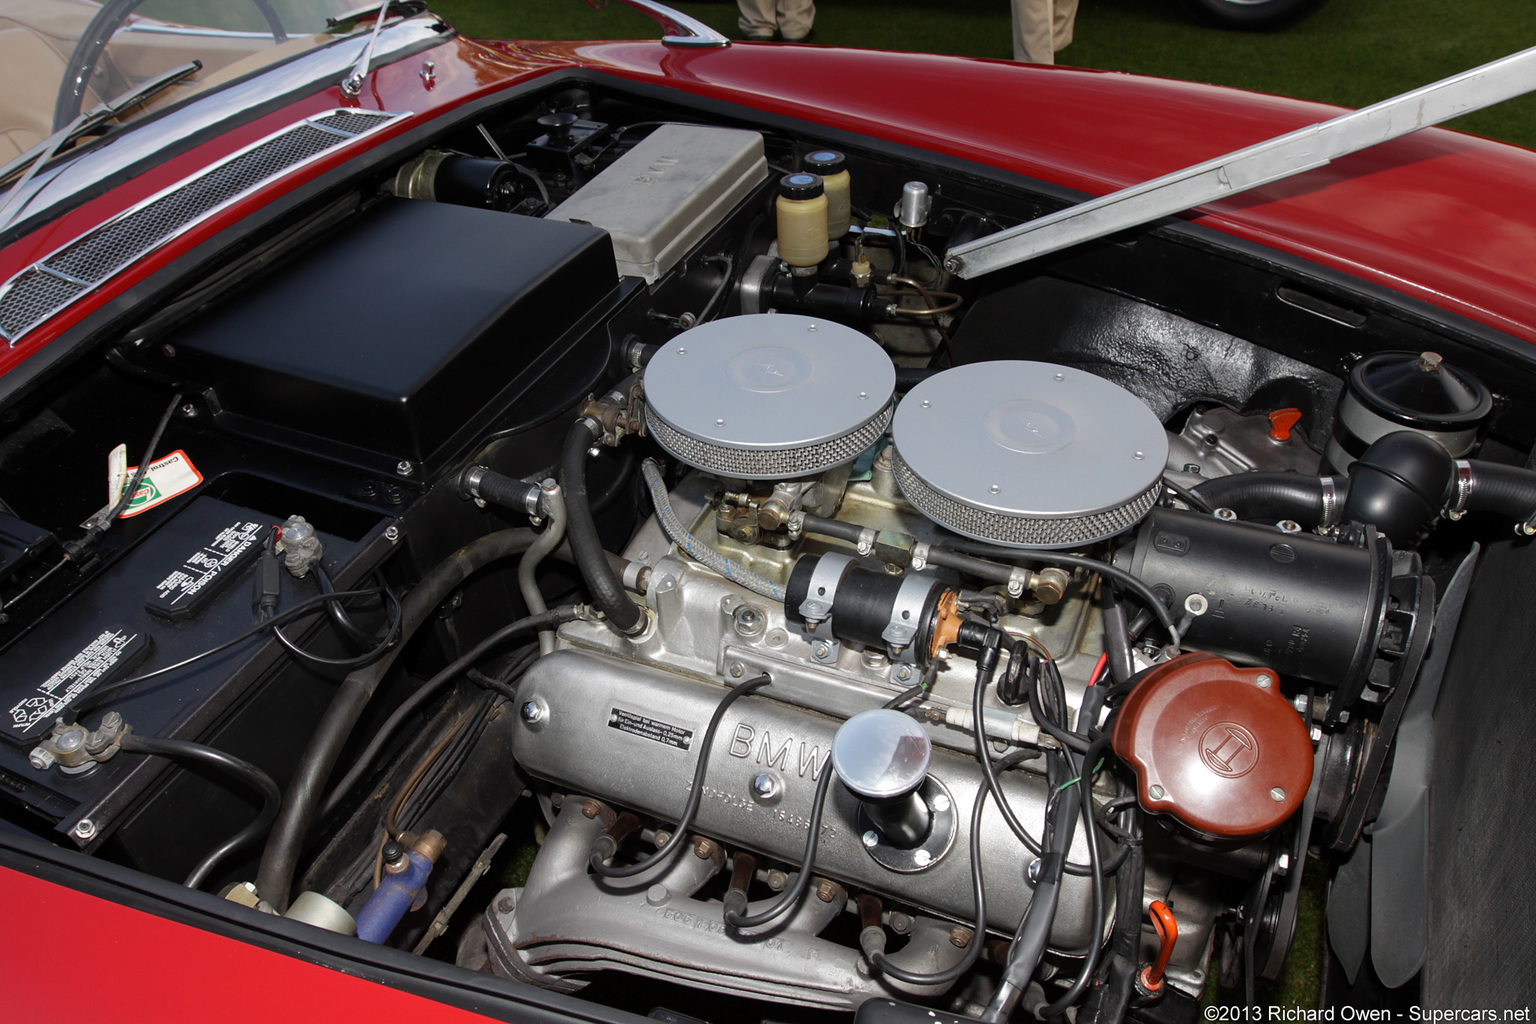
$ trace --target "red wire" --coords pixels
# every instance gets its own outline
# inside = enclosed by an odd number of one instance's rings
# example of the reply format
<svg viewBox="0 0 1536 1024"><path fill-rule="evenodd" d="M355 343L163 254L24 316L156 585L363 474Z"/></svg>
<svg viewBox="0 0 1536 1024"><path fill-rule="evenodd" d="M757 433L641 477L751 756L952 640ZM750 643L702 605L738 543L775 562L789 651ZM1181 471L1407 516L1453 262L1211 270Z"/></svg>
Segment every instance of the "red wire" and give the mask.
<svg viewBox="0 0 1536 1024"><path fill-rule="evenodd" d="M1090 675L1089 686L1097 685L1099 678L1107 665L1108 656L1106 651L1100 655Z"/></svg>

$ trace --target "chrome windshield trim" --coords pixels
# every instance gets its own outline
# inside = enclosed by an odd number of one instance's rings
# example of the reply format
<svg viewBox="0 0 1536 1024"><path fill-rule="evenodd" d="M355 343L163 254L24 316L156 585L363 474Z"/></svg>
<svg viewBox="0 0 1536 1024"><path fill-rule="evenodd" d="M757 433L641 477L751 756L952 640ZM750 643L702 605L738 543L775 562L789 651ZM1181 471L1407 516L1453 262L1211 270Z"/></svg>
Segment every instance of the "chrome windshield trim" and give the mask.
<svg viewBox="0 0 1536 1024"><path fill-rule="evenodd" d="M136 22L131 22L119 31L132 33L192 37L263 40L270 41L273 37L271 31L230 30L200 27Z"/></svg>
<svg viewBox="0 0 1536 1024"><path fill-rule="evenodd" d="M410 111L381 111L338 108L300 119L260 139L183 178L53 249L48 255L21 269L0 285L0 340L14 347L26 334L52 319L139 261L252 193L281 178L411 115ZM224 167L299 130L308 128L338 140L308 155L279 164L259 178L234 189L207 208L167 226L164 232L142 240L142 244L120 245L114 259L89 276L61 271L49 262L99 236L148 207L190 187L199 185ZM43 309L28 316L20 326L5 330L6 302L21 280L35 273L75 287L72 294L54 296ZM338 116L354 118L366 117L377 121L353 133L315 122Z"/></svg>
<svg viewBox="0 0 1536 1024"><path fill-rule="evenodd" d="M168 146L218 127L276 97L333 84L355 64L359 34L350 34L243 81L236 82L194 98L186 105L143 125L132 125L99 143L92 150L62 164L39 172L26 187L26 216L7 228L7 235L41 221L82 192L98 188L103 180L160 157ZM375 69L450 36L440 29L441 21L435 15L423 14L383 27L375 51Z"/></svg>

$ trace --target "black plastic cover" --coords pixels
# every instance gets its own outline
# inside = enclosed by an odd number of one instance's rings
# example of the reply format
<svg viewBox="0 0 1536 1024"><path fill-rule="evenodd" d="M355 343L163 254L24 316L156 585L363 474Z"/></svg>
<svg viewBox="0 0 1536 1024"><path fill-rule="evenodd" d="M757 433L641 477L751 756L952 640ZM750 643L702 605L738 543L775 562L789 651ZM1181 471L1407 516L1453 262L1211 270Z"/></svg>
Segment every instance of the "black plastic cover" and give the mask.
<svg viewBox="0 0 1536 1024"><path fill-rule="evenodd" d="M52 532L0 511L0 580L4 580L16 571L28 564L55 539Z"/></svg>
<svg viewBox="0 0 1536 1024"><path fill-rule="evenodd" d="M220 425L332 455L377 455L389 460L425 461L476 418L503 388L529 368L547 363L565 335L617 292L618 274L606 233L590 226L431 202L388 199L172 338L182 377L210 384L216 393Z"/></svg>
<svg viewBox="0 0 1536 1024"><path fill-rule="evenodd" d="M1491 393L1478 379L1435 358L1427 359L1418 352L1384 352L1362 359L1350 371L1350 389L1368 408L1397 423L1421 429L1453 429L1471 427L1487 416L1492 406Z"/></svg>

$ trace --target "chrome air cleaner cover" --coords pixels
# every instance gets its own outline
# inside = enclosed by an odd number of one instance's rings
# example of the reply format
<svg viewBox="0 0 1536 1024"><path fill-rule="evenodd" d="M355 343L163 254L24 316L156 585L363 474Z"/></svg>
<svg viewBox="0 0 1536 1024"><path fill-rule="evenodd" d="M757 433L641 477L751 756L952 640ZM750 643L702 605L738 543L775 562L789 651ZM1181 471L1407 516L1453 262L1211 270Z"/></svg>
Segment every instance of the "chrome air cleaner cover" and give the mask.
<svg viewBox="0 0 1536 1024"><path fill-rule="evenodd" d="M892 427L897 482L908 501L937 523L967 537L1011 546L1053 548L1075 547L1111 537L1138 523L1155 502L1169 449L1163 426L1143 401L1116 384L1079 369L1031 361L998 361L963 365L938 374L919 384L901 402Z"/></svg>
<svg viewBox="0 0 1536 1024"><path fill-rule="evenodd" d="M747 480L784 480L816 474L853 461L883 434L891 418L896 373L890 359L877 343L856 330L824 320L788 314L753 314L715 320L680 334L653 356L644 373L647 430L663 448L687 465L727 478Z"/></svg>

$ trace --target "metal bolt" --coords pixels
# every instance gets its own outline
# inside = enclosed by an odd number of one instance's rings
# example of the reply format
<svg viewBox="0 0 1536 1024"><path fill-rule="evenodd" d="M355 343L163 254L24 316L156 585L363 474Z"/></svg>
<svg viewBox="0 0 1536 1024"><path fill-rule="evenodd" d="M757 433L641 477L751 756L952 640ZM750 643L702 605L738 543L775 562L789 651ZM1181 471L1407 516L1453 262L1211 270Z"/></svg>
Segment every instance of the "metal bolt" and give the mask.
<svg viewBox="0 0 1536 1024"><path fill-rule="evenodd" d="M98 830L96 825L90 818L82 818L75 825L72 830L72 834L78 839L84 841L88 841L96 836Z"/></svg>
<svg viewBox="0 0 1536 1024"><path fill-rule="evenodd" d="M1314 742L1320 742L1322 739L1322 731L1320 727L1315 725L1310 728L1309 735L1310 739Z"/></svg>
<svg viewBox="0 0 1536 1024"><path fill-rule="evenodd" d="M739 679L743 677L745 673L745 666L739 662L732 662L728 669L729 675L733 678Z"/></svg>
<svg viewBox="0 0 1536 1024"><path fill-rule="evenodd" d="M646 900L649 905L654 906L659 906L667 902L670 898L670 890L664 885L660 883L655 883L648 887L646 894Z"/></svg>
<svg viewBox="0 0 1536 1024"><path fill-rule="evenodd" d="M774 775L767 773L762 773L755 776L751 782L751 790L753 797L761 802L772 801L780 795L781 791L779 781Z"/></svg>
<svg viewBox="0 0 1536 1024"><path fill-rule="evenodd" d="M826 903L832 903L837 894L837 887L835 883L829 880L822 879L817 886L816 895L819 901Z"/></svg>
<svg viewBox="0 0 1536 1024"><path fill-rule="evenodd" d="M707 860L711 858L715 851L715 844L711 841L702 837L694 843L693 851L696 857L700 859Z"/></svg>
<svg viewBox="0 0 1536 1024"><path fill-rule="evenodd" d="M405 460L401 460L397 463L396 470L397 474L404 477L410 477L415 471L415 466L411 461Z"/></svg>
<svg viewBox="0 0 1536 1024"><path fill-rule="evenodd" d="M915 920L909 915L899 911L892 911L889 915L888 924L892 932L898 935L908 935L911 930Z"/></svg>
<svg viewBox="0 0 1536 1024"><path fill-rule="evenodd" d="M1145 456L1144 452L1140 451L1135 451L1132 457L1136 460L1144 460Z"/></svg>
<svg viewBox="0 0 1536 1024"><path fill-rule="evenodd" d="M989 485L989 493L994 494L999 494L1001 489L1000 486L996 484Z"/></svg>
<svg viewBox="0 0 1536 1024"><path fill-rule="evenodd" d="M926 409L931 407L931 401L925 399L920 402L920 407Z"/></svg>
<svg viewBox="0 0 1536 1024"><path fill-rule="evenodd" d="M520 710L520 714L523 721L530 724L536 723L542 720L544 716L544 712L542 706L536 700L529 700L524 702Z"/></svg>
<svg viewBox="0 0 1536 1024"><path fill-rule="evenodd" d="M594 800L588 799L583 802L581 809L583 816L589 819L595 819L599 814L601 809L599 804Z"/></svg>
<svg viewBox="0 0 1536 1024"><path fill-rule="evenodd" d="M1417 364L1420 369L1426 371L1433 371L1438 369L1443 361L1443 357L1438 353L1431 351L1424 351L1419 358Z"/></svg>
<svg viewBox="0 0 1536 1024"><path fill-rule="evenodd" d="M1203 595L1196 593L1192 593L1185 598L1184 605L1185 611L1196 617L1204 615L1208 608L1208 601Z"/></svg>
<svg viewBox="0 0 1536 1024"><path fill-rule="evenodd" d="M393 544L398 542L400 535L400 531L397 525L389 525L385 530L383 534L384 538L389 542Z"/></svg>
<svg viewBox="0 0 1536 1024"><path fill-rule="evenodd" d="M1287 519L1279 521L1276 525L1281 532L1288 534L1298 534L1302 531L1302 527L1296 521Z"/></svg>
<svg viewBox="0 0 1536 1024"><path fill-rule="evenodd" d="M659 849L666 846L672 838L672 834L664 830L657 830L653 836L654 845Z"/></svg>
<svg viewBox="0 0 1536 1024"><path fill-rule="evenodd" d="M743 604L736 608L733 617L734 626L737 633L744 637L753 637L761 634L766 623L766 616L756 609L748 605Z"/></svg>
<svg viewBox="0 0 1536 1024"><path fill-rule="evenodd" d="M41 746L33 748L29 755L29 760L32 766L39 770L47 770L56 763L56 759L52 752Z"/></svg>
<svg viewBox="0 0 1536 1024"><path fill-rule="evenodd" d="M862 391L858 393L859 399L863 400L867 400L868 396L867 392L862 392Z"/></svg>
<svg viewBox="0 0 1536 1024"><path fill-rule="evenodd" d="M1273 684L1273 679L1268 673L1260 673L1255 678L1255 684L1261 688L1268 688Z"/></svg>
<svg viewBox="0 0 1536 1024"><path fill-rule="evenodd" d="M1229 508L1224 507L1215 509L1214 514L1217 519L1228 522L1232 522L1238 519L1237 513Z"/></svg>
<svg viewBox="0 0 1536 1024"><path fill-rule="evenodd" d="M193 403L189 402L181 405L180 410L181 414L185 417L190 418L196 417L199 412L198 407Z"/></svg>
<svg viewBox="0 0 1536 1024"><path fill-rule="evenodd" d="M863 833L862 838L863 844L869 848L873 848L879 844L879 834L873 830L868 830Z"/></svg>
<svg viewBox="0 0 1536 1024"><path fill-rule="evenodd" d="M886 668L889 663L889 658L884 652L873 649L868 649L861 653L861 661L865 668L879 671Z"/></svg>
<svg viewBox="0 0 1536 1024"><path fill-rule="evenodd" d="M498 913L504 914L508 914L513 912L515 908L515 902L513 898L509 896L501 896L496 903L496 909Z"/></svg>
<svg viewBox="0 0 1536 1024"><path fill-rule="evenodd" d="M725 420L722 418L717 418L714 424L718 427L723 427L725 424Z"/></svg>
<svg viewBox="0 0 1536 1024"><path fill-rule="evenodd" d="M895 677L898 681L903 682L909 681L912 676L912 668L907 665L899 665L895 672Z"/></svg>
<svg viewBox="0 0 1536 1024"><path fill-rule="evenodd" d="M1061 373L1054 374L1054 379L1057 381L1065 381L1065 376Z"/></svg>
<svg viewBox="0 0 1536 1024"><path fill-rule="evenodd" d="M927 849L919 849L914 852L913 857L914 863L921 867L925 867L932 863L932 855Z"/></svg>
<svg viewBox="0 0 1536 1024"><path fill-rule="evenodd" d="M818 328L816 324L813 323L808 325L808 332L816 332Z"/></svg>
<svg viewBox="0 0 1536 1024"><path fill-rule="evenodd" d="M1288 872L1290 868L1291 864L1289 855L1285 853L1281 853L1277 860L1277 870L1282 873Z"/></svg>
<svg viewBox="0 0 1536 1024"><path fill-rule="evenodd" d="M85 740L85 730L78 727L73 727L63 731L55 737L54 742L56 749L63 753L70 753L82 747Z"/></svg>
<svg viewBox="0 0 1536 1024"><path fill-rule="evenodd" d="M106 714L103 718L100 727L101 731L113 732L119 729L123 723L122 715L114 710Z"/></svg>
<svg viewBox="0 0 1536 1024"><path fill-rule="evenodd" d="M968 947L974 936L973 930L960 925L956 925L952 927L950 934L950 940L952 945L958 948L964 948Z"/></svg>
<svg viewBox="0 0 1536 1024"><path fill-rule="evenodd" d="M1276 802L1283 802L1286 798L1286 791L1281 787L1277 786L1270 789L1270 797Z"/></svg>
<svg viewBox="0 0 1536 1024"><path fill-rule="evenodd" d="M830 654L830 649L827 645L823 644L816 647L814 652L816 658L825 658Z"/></svg>
<svg viewBox="0 0 1536 1024"><path fill-rule="evenodd" d="M950 809L951 805L949 797L941 793L935 795L931 803L931 807L933 811L941 813L946 812Z"/></svg>
<svg viewBox="0 0 1536 1024"><path fill-rule="evenodd" d="M1154 800L1160 800L1164 798L1165 794L1165 790L1159 785L1152 785L1148 791L1149 797Z"/></svg>
<svg viewBox="0 0 1536 1024"><path fill-rule="evenodd" d="M781 871L773 870L768 872L766 879L766 883L771 890L776 891L782 891L785 887L787 883L787 876Z"/></svg>

